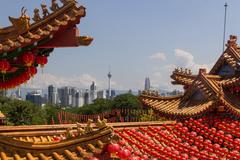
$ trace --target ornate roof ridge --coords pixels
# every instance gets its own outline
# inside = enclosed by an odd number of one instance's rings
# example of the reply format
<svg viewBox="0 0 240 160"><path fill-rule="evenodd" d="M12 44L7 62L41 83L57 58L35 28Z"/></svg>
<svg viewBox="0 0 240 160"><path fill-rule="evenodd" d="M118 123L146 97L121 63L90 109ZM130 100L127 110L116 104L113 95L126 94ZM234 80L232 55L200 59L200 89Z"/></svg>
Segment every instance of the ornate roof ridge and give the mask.
<svg viewBox="0 0 240 160"><path fill-rule="evenodd" d="M209 88L207 89L211 89L215 94L212 95L215 95L219 93L219 91L220 88L218 82L213 79L211 79L206 76L205 75L205 74L200 73L200 77L203 81L201 82L203 82L207 85L205 86Z"/></svg>
<svg viewBox="0 0 240 160"><path fill-rule="evenodd" d="M228 41L227 47L225 51L223 52L214 65L210 71L209 74L215 74L216 70L222 65L224 61L228 63L234 70L237 70L239 66L240 58L240 52L239 47L236 42L237 42L237 37L233 35L230 35L230 39Z"/></svg>
<svg viewBox="0 0 240 160"><path fill-rule="evenodd" d="M223 86L233 86L238 83L240 82L240 76L235 76L233 77L224 79L222 83Z"/></svg>
<svg viewBox="0 0 240 160"><path fill-rule="evenodd" d="M221 101L219 99L223 97L224 93L222 87L222 83L223 79L221 76L217 75L213 75L207 74L206 69L199 69L199 73L196 77L194 81L187 88L183 96L178 96L178 98L176 99L168 97L164 99L160 97L157 95L142 96L140 97L143 103L144 104L158 111L167 115L169 114L171 115L175 115L176 117L180 116L184 116L186 117L191 116L195 116L202 113L212 109L212 107L216 107ZM192 97L195 96L196 91L199 91L202 95L204 97L197 95L196 99Z"/></svg>
<svg viewBox="0 0 240 160"><path fill-rule="evenodd" d="M213 105L217 102L213 100L205 101L194 102L194 105L190 106L192 105L188 104L192 102L185 102L181 101L181 99L176 100L164 101L148 99L143 98L142 101L144 105L151 106L151 108L152 108L157 111L168 116L169 115L174 116L175 118L186 117L198 116L212 109L215 105Z"/></svg>
<svg viewBox="0 0 240 160"><path fill-rule="evenodd" d="M68 0L69 2L65 4L61 7L53 12L39 20L34 23L30 24L28 20L28 26L24 28L25 22L23 25L23 21L21 17L18 19L14 19L11 21L16 21L15 24L15 29L16 30L10 29L14 27L7 27L3 29L0 30L0 53L13 51L14 50L34 43L48 37L52 37L54 33L58 32L60 28L69 25L72 27L80 22L79 20L80 18L85 16L86 15L85 8L82 6L78 7L74 1L72 0ZM84 42L83 46L85 42L85 46L86 45L93 40L88 37L80 37L78 41L80 43ZM65 1L67 0L62 0Z"/></svg>
<svg viewBox="0 0 240 160"><path fill-rule="evenodd" d="M212 75L208 75L206 72L206 69L199 69L199 73L196 77L194 81L192 83L185 91L184 95L183 100L187 100L188 99L198 90L202 93L205 98L211 98L215 99L216 98L215 96L218 92L218 88L217 90L216 86L218 82L216 81L218 80L222 77Z"/></svg>
<svg viewBox="0 0 240 160"><path fill-rule="evenodd" d="M58 159L60 157L66 156L71 159L87 158L91 155L95 154L99 154L103 152L104 147L110 142L113 136L113 127L107 126L104 119L101 121L99 118L96 124L98 128L97 130L93 130L91 126L92 120L89 119L86 126L83 129L81 125L77 123L77 131L73 131L69 127L65 132L63 137L54 137L46 136L48 137L40 136L39 140L35 137L30 138L29 136L25 136L26 140L21 137L20 138L13 136L0 136L0 150L1 154L0 157L4 160L9 158L18 157L23 158L32 157L29 159L40 158L54 158ZM55 129L56 136L58 133ZM22 134L18 136L23 136Z"/></svg>
<svg viewBox="0 0 240 160"><path fill-rule="evenodd" d="M151 91L142 91L140 94L140 98L144 97L147 98L145 97L149 98L161 100L167 100L178 99L182 97L183 95L168 96L160 96L157 94L152 94Z"/></svg>
<svg viewBox="0 0 240 160"><path fill-rule="evenodd" d="M196 75L192 75L192 74L191 70L185 69L184 71L182 68L178 69L180 68L176 68L172 73L172 75L170 77L175 81L172 81L172 84L180 84L186 86L186 85L190 85L196 77Z"/></svg>

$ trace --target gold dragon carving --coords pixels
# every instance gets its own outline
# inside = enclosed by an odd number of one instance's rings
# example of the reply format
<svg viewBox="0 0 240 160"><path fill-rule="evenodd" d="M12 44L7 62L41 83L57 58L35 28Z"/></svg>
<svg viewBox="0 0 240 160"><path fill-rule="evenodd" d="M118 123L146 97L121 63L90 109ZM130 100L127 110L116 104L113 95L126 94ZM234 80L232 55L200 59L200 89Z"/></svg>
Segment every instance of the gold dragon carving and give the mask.
<svg viewBox="0 0 240 160"><path fill-rule="evenodd" d="M30 18L26 13L27 9L26 9L23 7L22 6L21 12L21 16L18 18L14 18L9 16L9 19L12 24L13 27L15 31L19 34L21 34L28 31L30 26Z"/></svg>

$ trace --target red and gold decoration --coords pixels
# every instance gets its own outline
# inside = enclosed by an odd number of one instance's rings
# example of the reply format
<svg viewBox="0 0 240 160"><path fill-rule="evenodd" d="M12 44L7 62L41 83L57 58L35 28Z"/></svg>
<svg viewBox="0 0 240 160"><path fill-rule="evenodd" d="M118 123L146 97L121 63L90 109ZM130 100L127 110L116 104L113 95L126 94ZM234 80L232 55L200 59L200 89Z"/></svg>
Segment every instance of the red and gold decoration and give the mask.
<svg viewBox="0 0 240 160"><path fill-rule="evenodd" d="M32 77L37 73L37 68L39 65L42 69L46 65L51 52L57 47L76 47L89 45L93 39L87 36L80 36L78 29L76 25L80 23L80 19L85 16L85 8L82 6L78 6L77 2L73 0L61 0L62 4L61 6L56 0L51 1L52 5L49 7L45 4L41 4L42 11L43 15L41 15L39 9L35 7L33 18L27 15L27 9L23 7L21 11L21 15L17 18L9 17L12 26L0 29L0 72L2 79L0 77L0 89L10 89L27 82ZM33 23L29 20L33 19Z"/></svg>
<svg viewBox="0 0 240 160"><path fill-rule="evenodd" d="M158 122L143 122L111 123L111 127L106 123L105 114L95 115L77 115L61 111L58 115L59 124L71 117L77 121L83 119L87 124L82 123L48 126L41 126L1 127L0 135L0 159L4 160L13 159L50 159L65 160L69 159L74 160L80 159L99 160L108 160L112 159L127 160L167 160L171 159L182 160L236 160L240 159L240 109L239 94L240 90L239 86L240 78L240 46L237 45L237 36L230 36L226 49L213 67L209 73L204 69L199 69L198 75L193 75L190 70L181 68L176 68L171 76L173 80L173 84L183 85L184 93L180 95L165 97L160 96L157 91L142 91L139 97L145 107L149 107L158 112L160 116L165 116L176 121ZM0 73L4 78L0 82L0 89L6 89L13 88L28 81L33 76L37 73L37 66L42 67L47 64L48 57L55 47L64 47L89 45L92 39L79 36L76 26L80 21L80 18L85 16L85 8L82 6L78 6L76 0L61 0L62 6L58 4L56 0L52 0L52 4L50 10L55 13L51 14L46 4L41 4L43 15L41 16L38 9L34 9L34 24L30 24L30 17L26 15L26 9L22 8L22 15L18 18L9 18L13 26L0 29ZM129 115L131 111L127 109L115 112L118 117L121 111Z"/></svg>
<svg viewBox="0 0 240 160"><path fill-rule="evenodd" d="M38 64L42 67L41 68L45 67L43 66L46 65L48 61L47 57L45 56L37 56L36 60L37 64Z"/></svg>
<svg viewBox="0 0 240 160"><path fill-rule="evenodd" d="M9 64L8 60L4 59L5 60L0 60L0 70L2 74L6 74L7 72L8 69L9 71L10 67L10 62Z"/></svg>
<svg viewBox="0 0 240 160"><path fill-rule="evenodd" d="M214 116L206 116L201 118L195 119L191 118L174 124L165 124L157 126L138 127L134 128L114 129L115 133L121 138L118 143L121 148L127 148L131 152L131 156L127 160L146 159L156 160L159 159L189 159L193 160L212 159L240 159L240 141L239 124L239 120L235 120L231 118L225 118L221 115L216 115Z"/></svg>
<svg viewBox="0 0 240 160"><path fill-rule="evenodd" d="M32 66L35 60L35 56L31 51L27 51L29 52L24 53L22 57L24 64L28 67Z"/></svg>
<svg viewBox="0 0 240 160"><path fill-rule="evenodd" d="M36 74L37 74L37 68L33 66L29 67L28 68L28 72L31 78L32 77Z"/></svg>

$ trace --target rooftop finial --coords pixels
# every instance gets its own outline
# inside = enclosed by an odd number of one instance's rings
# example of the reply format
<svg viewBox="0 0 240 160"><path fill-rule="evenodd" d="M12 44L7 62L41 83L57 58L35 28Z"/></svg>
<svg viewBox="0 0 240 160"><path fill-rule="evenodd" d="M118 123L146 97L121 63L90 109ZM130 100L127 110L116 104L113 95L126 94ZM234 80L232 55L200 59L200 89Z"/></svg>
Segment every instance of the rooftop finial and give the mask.
<svg viewBox="0 0 240 160"><path fill-rule="evenodd" d="M227 46L235 48L236 46L237 48L237 36L235 35L230 35L230 38L227 43Z"/></svg>
<svg viewBox="0 0 240 160"><path fill-rule="evenodd" d="M59 9L60 8L56 0L52 0L52 4L50 8L52 11L55 11Z"/></svg>
<svg viewBox="0 0 240 160"><path fill-rule="evenodd" d="M41 4L41 5L43 16L44 17L48 16L50 13L48 12L47 5L44 3Z"/></svg>
<svg viewBox="0 0 240 160"><path fill-rule="evenodd" d="M22 7L21 12L21 16L26 16L26 12L28 10L24 8L26 7Z"/></svg>
<svg viewBox="0 0 240 160"><path fill-rule="evenodd" d="M21 16L18 18L14 18L9 16L9 19L16 31L20 34L21 34L29 30L30 22L30 18L26 13L27 11L28 10L24 8L26 7L22 7L21 12Z"/></svg>

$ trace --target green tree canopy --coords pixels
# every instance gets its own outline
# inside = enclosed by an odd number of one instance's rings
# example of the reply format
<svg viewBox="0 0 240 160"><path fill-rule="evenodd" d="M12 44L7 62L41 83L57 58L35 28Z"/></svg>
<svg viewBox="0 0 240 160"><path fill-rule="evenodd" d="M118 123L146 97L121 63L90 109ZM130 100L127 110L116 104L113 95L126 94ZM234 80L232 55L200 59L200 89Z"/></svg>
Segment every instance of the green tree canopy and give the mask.
<svg viewBox="0 0 240 160"><path fill-rule="evenodd" d="M0 106L0 110L6 115L8 123L15 125L23 125L40 124L44 124L44 119L45 115L44 114L41 110L41 107L39 107L30 102L17 100L10 100L8 101L2 101L1 105Z"/></svg>
<svg viewBox="0 0 240 160"><path fill-rule="evenodd" d="M105 99L97 99L91 104L85 105L81 107L76 109L76 108L67 109L67 111L69 111L73 113L86 114L87 114L87 115L100 113L111 110L112 102L111 100Z"/></svg>
<svg viewBox="0 0 240 160"><path fill-rule="evenodd" d="M117 108L118 109L124 108L133 109L139 109L141 105L139 100L137 96L135 96L130 93L126 93L126 94L119 95L114 98L112 106L113 109Z"/></svg>
<svg viewBox="0 0 240 160"><path fill-rule="evenodd" d="M52 122L52 117L55 123L59 121L58 120L57 114L60 110L60 107L56 105L48 104L47 104L42 108L44 109L42 109L45 114L45 117L47 124L51 124Z"/></svg>

